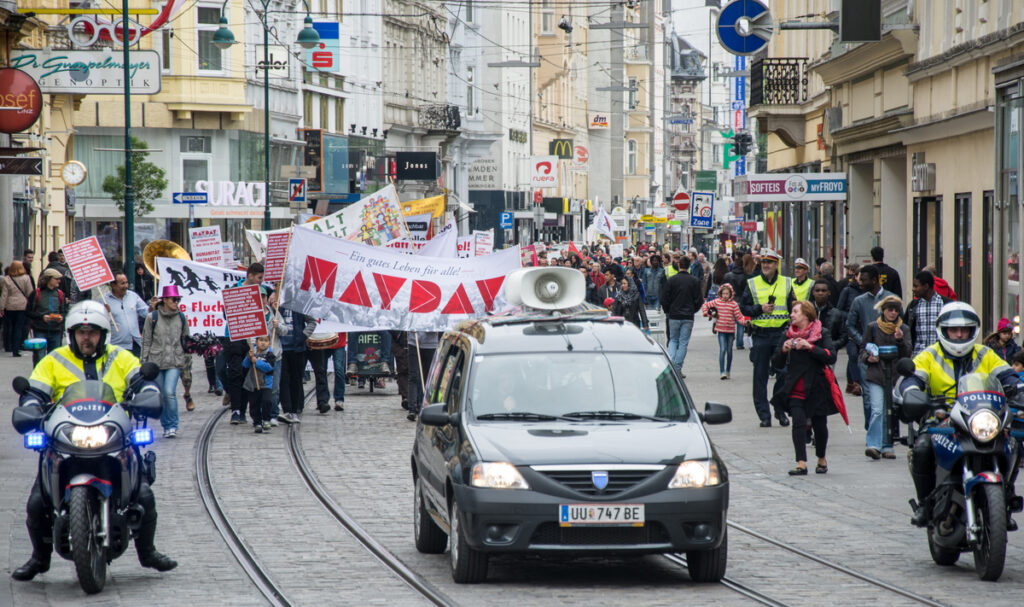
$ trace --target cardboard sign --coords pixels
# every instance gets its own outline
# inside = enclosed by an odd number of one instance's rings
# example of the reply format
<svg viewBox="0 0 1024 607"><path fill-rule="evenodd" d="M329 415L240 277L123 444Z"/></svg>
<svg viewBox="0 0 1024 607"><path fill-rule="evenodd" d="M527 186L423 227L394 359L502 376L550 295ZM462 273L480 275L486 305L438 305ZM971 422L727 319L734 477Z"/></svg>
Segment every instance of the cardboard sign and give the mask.
<svg viewBox="0 0 1024 607"><path fill-rule="evenodd" d="M474 230L473 234L474 240L474 256L482 256L491 254L493 251L494 236L493 229L484 231Z"/></svg>
<svg viewBox="0 0 1024 607"><path fill-rule="evenodd" d="M264 281L274 283L282 280L287 257L291 234L287 232L268 235L268 242L264 264Z"/></svg>
<svg viewBox="0 0 1024 607"><path fill-rule="evenodd" d="M222 298L229 334L232 341L236 341L268 335L267 326L258 284L238 287L230 288L222 290Z"/></svg>
<svg viewBox="0 0 1024 607"><path fill-rule="evenodd" d="M192 261L212 265L221 265L223 256L223 250L220 225L189 228Z"/></svg>
<svg viewBox="0 0 1024 607"><path fill-rule="evenodd" d="M80 290L84 292L96 286L108 283L113 281L113 275L96 237L92 237L66 244L61 249L64 254L69 267Z"/></svg>

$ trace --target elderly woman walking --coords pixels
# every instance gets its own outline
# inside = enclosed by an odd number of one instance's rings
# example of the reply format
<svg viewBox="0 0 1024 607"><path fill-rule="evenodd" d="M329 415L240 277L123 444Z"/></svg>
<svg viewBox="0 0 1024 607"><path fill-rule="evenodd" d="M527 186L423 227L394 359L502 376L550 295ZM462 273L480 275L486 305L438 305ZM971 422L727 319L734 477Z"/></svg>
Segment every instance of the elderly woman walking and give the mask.
<svg viewBox="0 0 1024 607"><path fill-rule="evenodd" d="M773 356L772 364L776 368L787 367L785 383L775 394L771 401L776 410L788 411L792 419L792 436L797 466L788 473L793 476L807 475L807 421L810 420L814 435L817 460L815 472L821 474L827 473L826 449L828 437L826 417L839 412L832 399L832 390L825 373L825 366L835 364L836 354L828 331L823 331L814 306L810 301L794 301L790 317L791 323L786 334L786 339L781 340Z"/></svg>
<svg viewBox="0 0 1024 607"><path fill-rule="evenodd" d="M35 292L30 278L21 261L14 261L8 268L3 280L3 290L0 296L0 313L4 320L4 340L5 350L12 353L13 357L19 357L22 343L26 336L26 310L30 296Z"/></svg>
<svg viewBox="0 0 1024 607"><path fill-rule="evenodd" d="M184 315L178 308L181 297L175 285L167 285L162 287L160 294L160 301L155 310L146 317L142 334L142 362L153 362L161 369L156 380L162 391L164 400L161 422L165 438L173 438L177 437L178 421L178 405L176 395L176 390L181 370L190 360L185 351L185 344L189 329Z"/></svg>

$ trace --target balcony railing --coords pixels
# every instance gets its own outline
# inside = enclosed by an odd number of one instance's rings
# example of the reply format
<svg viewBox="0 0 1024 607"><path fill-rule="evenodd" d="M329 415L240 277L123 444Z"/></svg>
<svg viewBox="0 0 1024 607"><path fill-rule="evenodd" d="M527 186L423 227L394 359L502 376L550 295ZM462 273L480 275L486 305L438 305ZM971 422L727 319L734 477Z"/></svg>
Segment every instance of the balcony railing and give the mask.
<svg viewBox="0 0 1024 607"><path fill-rule="evenodd" d="M750 102L751 106L764 105L791 105L803 103L807 100L808 80L808 58L762 58L754 61L751 66L751 79Z"/></svg>
<svg viewBox="0 0 1024 607"><path fill-rule="evenodd" d="M442 130L455 131L459 129L461 125L461 120L458 106L450 105L427 105L419 108L419 126L433 130Z"/></svg>

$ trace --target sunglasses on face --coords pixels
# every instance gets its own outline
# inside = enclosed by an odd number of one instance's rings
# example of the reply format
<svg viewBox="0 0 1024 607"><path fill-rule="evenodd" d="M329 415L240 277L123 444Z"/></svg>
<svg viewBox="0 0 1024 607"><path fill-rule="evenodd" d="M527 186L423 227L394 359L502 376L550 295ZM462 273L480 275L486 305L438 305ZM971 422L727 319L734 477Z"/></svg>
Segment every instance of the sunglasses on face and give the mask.
<svg viewBox="0 0 1024 607"><path fill-rule="evenodd" d="M169 300L173 302L179 302L181 299L181 297L169 297L164 299Z"/></svg>

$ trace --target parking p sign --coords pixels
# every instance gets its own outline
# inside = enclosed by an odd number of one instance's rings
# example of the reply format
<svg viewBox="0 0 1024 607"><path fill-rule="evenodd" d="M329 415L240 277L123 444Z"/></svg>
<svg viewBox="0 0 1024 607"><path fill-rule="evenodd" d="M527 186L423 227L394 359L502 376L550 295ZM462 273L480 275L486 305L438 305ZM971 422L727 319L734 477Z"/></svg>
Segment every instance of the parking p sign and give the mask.
<svg viewBox="0 0 1024 607"><path fill-rule="evenodd" d="M704 228L708 229L712 228L714 200L714 192L693 192L691 196L691 203L690 226L696 228Z"/></svg>
<svg viewBox="0 0 1024 607"><path fill-rule="evenodd" d="M513 226L513 212L501 212L499 220L499 227L502 229L511 229Z"/></svg>

